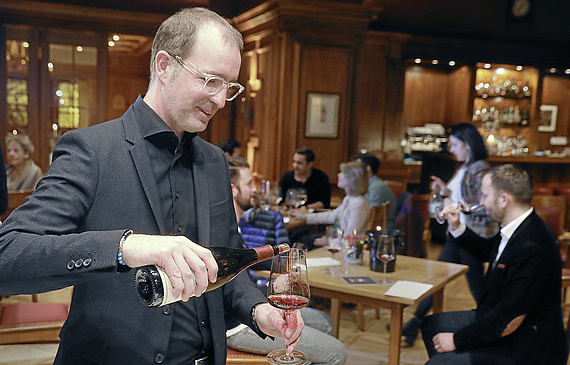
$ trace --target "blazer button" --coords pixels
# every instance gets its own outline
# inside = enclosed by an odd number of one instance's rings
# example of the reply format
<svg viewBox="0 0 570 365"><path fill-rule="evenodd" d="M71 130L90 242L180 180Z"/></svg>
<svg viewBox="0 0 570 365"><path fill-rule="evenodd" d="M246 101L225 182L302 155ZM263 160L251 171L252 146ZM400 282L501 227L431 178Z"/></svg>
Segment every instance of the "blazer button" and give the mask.
<svg viewBox="0 0 570 365"><path fill-rule="evenodd" d="M88 267L91 263L92 262L91 258L85 258L87 259L83 260L83 265L84 267Z"/></svg>
<svg viewBox="0 0 570 365"><path fill-rule="evenodd" d="M70 260L67 264L67 268L70 270L71 270L75 267L75 263L74 260Z"/></svg>
<svg viewBox="0 0 570 365"><path fill-rule="evenodd" d="M159 353L157 354L156 355L154 361L156 364L160 364L163 363L164 359L164 355L160 353Z"/></svg>
<svg viewBox="0 0 570 365"><path fill-rule="evenodd" d="M83 260L80 258L75 261L75 266L76 268L80 268L83 264Z"/></svg>
<svg viewBox="0 0 570 365"><path fill-rule="evenodd" d="M172 310L170 305L166 305L163 309L163 314L168 315L170 315L172 312Z"/></svg>

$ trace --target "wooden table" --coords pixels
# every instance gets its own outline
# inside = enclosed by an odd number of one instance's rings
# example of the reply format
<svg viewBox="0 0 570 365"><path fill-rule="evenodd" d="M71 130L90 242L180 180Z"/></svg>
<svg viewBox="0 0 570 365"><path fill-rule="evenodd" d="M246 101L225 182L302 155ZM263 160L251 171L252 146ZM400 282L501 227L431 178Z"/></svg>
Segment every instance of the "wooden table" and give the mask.
<svg viewBox="0 0 570 365"><path fill-rule="evenodd" d="M341 302L347 302L385 308L391 310L389 364L394 365L399 364L400 354L400 341L402 329L403 308L417 303L433 293L434 299L433 313L441 312L443 308L443 301L444 287L451 281L468 271L468 266L399 255L397 259L395 272L387 274L387 279L392 281L405 280L432 284L433 287L417 299L411 299L384 295L390 285L381 285L383 274L369 270L369 251L365 251L364 266L345 266L344 264L340 267L353 272L345 276L366 276L370 277L379 284L367 285L349 285L339 276L331 276L324 273L323 267L309 267L309 281L312 295L331 298L331 316L334 324L333 335L338 338ZM330 256L330 253L323 248L308 252L308 258ZM341 256L337 255L338 259L342 260Z"/></svg>

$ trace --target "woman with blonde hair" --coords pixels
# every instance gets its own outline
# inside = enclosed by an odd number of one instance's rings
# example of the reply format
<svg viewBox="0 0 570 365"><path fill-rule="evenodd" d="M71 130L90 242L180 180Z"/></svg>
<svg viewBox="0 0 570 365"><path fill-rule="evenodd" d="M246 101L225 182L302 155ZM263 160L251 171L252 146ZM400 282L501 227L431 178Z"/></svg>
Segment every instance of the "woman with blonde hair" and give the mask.
<svg viewBox="0 0 570 365"><path fill-rule="evenodd" d="M369 204L364 195L368 189L368 180L366 167L361 161L353 161L340 164L340 171L337 176L338 178L337 186L345 191L346 195L341 204L334 210L323 212L305 214L297 210L292 210L289 215L306 221L307 224L332 224L337 220L346 235L354 232L361 233L365 231L367 222L370 212Z"/></svg>
<svg viewBox="0 0 570 365"><path fill-rule="evenodd" d="M6 147L6 153L7 165L6 170L8 191L20 190L35 189L37 183L43 176L41 169L31 159L31 155L34 151L34 147L28 136L20 134L8 134L5 141Z"/></svg>

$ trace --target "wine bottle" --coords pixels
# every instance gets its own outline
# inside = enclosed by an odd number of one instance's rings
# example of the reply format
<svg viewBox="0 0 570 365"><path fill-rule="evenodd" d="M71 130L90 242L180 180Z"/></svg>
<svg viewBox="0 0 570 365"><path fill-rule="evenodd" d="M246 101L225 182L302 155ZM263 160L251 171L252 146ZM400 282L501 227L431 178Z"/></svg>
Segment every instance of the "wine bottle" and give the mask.
<svg viewBox="0 0 570 365"><path fill-rule="evenodd" d="M207 247L212 253L218 265L217 281L215 283L209 282L208 286L205 291L210 291L218 288L230 281L242 271L255 263L269 259L281 253L289 251L289 246L286 244L271 244L251 249L242 249L227 247ZM163 306L181 300L181 295L174 297L172 294L172 285L168 276L163 268L152 265L138 268L135 277L136 289L140 299L146 306Z"/></svg>

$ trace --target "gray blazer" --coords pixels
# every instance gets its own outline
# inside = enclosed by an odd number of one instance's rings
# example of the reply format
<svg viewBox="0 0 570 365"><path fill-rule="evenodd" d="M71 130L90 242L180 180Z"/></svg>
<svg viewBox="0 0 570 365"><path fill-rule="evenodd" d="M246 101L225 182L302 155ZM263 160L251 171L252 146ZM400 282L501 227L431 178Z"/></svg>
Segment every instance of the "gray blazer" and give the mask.
<svg viewBox="0 0 570 365"><path fill-rule="evenodd" d="M75 285L69 316L60 334L61 342L55 364L153 364L167 353L172 320L171 309L145 307L136 295L133 271L117 272L117 254L120 238L127 228L143 234L165 234L155 181L141 133L132 106L121 118L88 128L67 132L62 136L53 153L53 162L34 193L24 205L15 210L0 228L0 293L5 295L43 292ZM204 245L242 247L242 240L237 229L226 160L220 149L196 137L193 141L195 162L192 168L196 193L199 244ZM265 301L264 296L252 285L247 276L241 274L220 289L205 294L210 320L209 324L214 338L215 364L224 364L226 356L224 309L242 322L252 326L249 314L253 305Z"/></svg>

